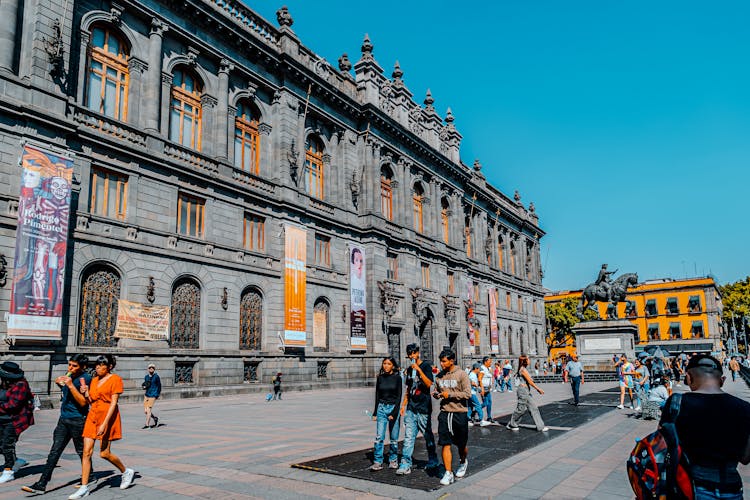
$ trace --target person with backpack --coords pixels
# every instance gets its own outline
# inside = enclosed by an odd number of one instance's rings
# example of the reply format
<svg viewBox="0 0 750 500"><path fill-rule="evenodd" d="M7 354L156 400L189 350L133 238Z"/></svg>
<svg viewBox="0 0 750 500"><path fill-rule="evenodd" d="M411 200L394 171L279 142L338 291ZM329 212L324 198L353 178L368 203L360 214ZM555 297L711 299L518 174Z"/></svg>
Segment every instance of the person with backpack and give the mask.
<svg viewBox="0 0 750 500"><path fill-rule="evenodd" d="M673 420L679 444L690 465L689 471L695 491L695 500L716 499L727 499L738 500L743 498L743 481L737 470L738 463L750 464L750 404L721 390L725 380L721 364L711 355L699 354L691 357L685 368L685 381L692 392L672 395L664 406L669 409L676 397L679 401ZM662 426L670 420L668 413L664 411L660 422Z"/></svg>
<svg viewBox="0 0 750 500"><path fill-rule="evenodd" d="M273 394L273 400L281 400L282 390L281 384L282 380L282 372L278 372L272 379L273 389L274 393Z"/></svg>
<svg viewBox="0 0 750 500"><path fill-rule="evenodd" d="M13 467L16 461L16 443L21 433L34 424L33 407L34 396L24 375L23 371L17 363L11 361L7 361L0 364L0 445L4 458L3 472L0 476L0 483L10 482L15 478Z"/></svg>
<svg viewBox="0 0 750 500"><path fill-rule="evenodd" d="M153 407L156 401L160 396L162 388L160 378L156 371L156 367L154 363L150 363L147 368L148 372L145 376L141 387L145 390L144 397L144 412L146 417L145 424L142 428L145 429L150 428L150 420L153 419L154 423L153 427L156 428L158 427L159 418L153 413Z"/></svg>

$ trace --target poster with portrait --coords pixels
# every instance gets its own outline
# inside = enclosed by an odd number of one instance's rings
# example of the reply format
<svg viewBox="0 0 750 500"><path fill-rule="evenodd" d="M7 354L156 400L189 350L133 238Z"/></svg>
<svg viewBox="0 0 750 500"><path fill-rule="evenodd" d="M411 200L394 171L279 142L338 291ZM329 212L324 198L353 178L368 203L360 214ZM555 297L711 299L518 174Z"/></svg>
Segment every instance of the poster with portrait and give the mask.
<svg viewBox="0 0 750 500"><path fill-rule="evenodd" d="M490 338L491 350L494 354L499 352L499 339L497 315L497 289L491 286L488 291L489 298L488 302L489 306L490 332Z"/></svg>
<svg viewBox="0 0 750 500"><path fill-rule="evenodd" d="M18 210L13 285L8 321L8 337L15 338L61 340L63 293L73 170L71 158L26 144L23 148L21 159L21 184Z"/></svg>
<svg viewBox="0 0 750 500"><path fill-rule="evenodd" d="M284 314L284 334L283 343L286 348L305 348L306 340L306 229L290 224L284 224L285 243L284 278L285 309Z"/></svg>
<svg viewBox="0 0 750 500"><path fill-rule="evenodd" d="M350 270L350 327L351 349L361 351L367 349L366 328L366 265L364 249L357 246L350 246L349 258Z"/></svg>

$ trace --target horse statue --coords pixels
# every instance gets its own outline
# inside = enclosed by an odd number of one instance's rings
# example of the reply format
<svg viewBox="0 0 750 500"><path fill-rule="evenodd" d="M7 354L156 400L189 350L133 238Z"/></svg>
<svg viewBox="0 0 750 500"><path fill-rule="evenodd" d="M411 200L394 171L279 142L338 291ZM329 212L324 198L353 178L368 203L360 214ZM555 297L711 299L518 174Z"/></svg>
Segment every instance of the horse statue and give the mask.
<svg viewBox="0 0 750 500"><path fill-rule="evenodd" d="M597 301L608 302L614 306L610 309L615 312L610 314L608 319L617 319L617 303L625 301L628 286L629 287L637 285L638 281L638 277L637 273L627 273L622 275L613 281L608 289L595 283L591 283L583 290L580 301L576 309L576 314L579 319L584 319L584 310L591 309L600 317Z"/></svg>

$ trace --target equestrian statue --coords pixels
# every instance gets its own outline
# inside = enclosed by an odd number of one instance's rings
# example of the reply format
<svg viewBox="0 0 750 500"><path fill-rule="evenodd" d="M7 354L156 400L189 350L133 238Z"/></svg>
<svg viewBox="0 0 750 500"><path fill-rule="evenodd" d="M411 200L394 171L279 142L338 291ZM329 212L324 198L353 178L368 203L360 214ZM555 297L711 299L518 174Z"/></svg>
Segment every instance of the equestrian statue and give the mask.
<svg viewBox="0 0 750 500"><path fill-rule="evenodd" d="M596 281L586 286L582 293L580 301L576 309L576 314L579 319L584 320L584 313L588 308L597 313L597 318L601 318L598 306L597 301L610 303L612 307L608 308L608 315L607 319L618 319L617 304L625 301L628 287L637 285L639 276L635 273L627 273L622 275L613 281L611 280L610 276L618 271L607 271L607 264L603 264L600 270Z"/></svg>

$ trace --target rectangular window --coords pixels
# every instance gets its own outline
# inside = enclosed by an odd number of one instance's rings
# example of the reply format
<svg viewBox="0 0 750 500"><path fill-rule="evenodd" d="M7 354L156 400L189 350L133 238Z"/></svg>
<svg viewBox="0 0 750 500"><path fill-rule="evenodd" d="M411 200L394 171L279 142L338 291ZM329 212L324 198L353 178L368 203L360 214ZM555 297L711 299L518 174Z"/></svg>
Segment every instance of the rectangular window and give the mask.
<svg viewBox="0 0 750 500"><path fill-rule="evenodd" d="M264 218L252 214L246 213L244 217L243 230L243 248L250 250L255 250L259 251L264 249L265 235L264 227L265 225Z"/></svg>
<svg viewBox="0 0 750 500"><path fill-rule="evenodd" d="M180 192L178 203L178 219L177 223L178 233L187 236L202 238L204 237L205 207L205 201L195 197Z"/></svg>
<svg viewBox="0 0 750 500"><path fill-rule="evenodd" d="M532 311L533 315L537 315L537 302L538 301L534 300L532 302Z"/></svg>
<svg viewBox="0 0 750 500"><path fill-rule="evenodd" d="M441 213L441 218L442 234L444 243L449 244L450 242L449 238L450 236L449 232L450 230L449 217L449 213L447 208L442 208Z"/></svg>
<svg viewBox="0 0 750 500"><path fill-rule="evenodd" d="M705 336L703 326L703 321L694 321L692 322L691 333L693 338L705 338Z"/></svg>
<svg viewBox="0 0 750 500"><path fill-rule="evenodd" d="M259 173L259 164L260 156L259 152L260 146L260 136L258 130L258 122L255 120L248 120L244 116L235 118L234 167L258 175Z"/></svg>
<svg viewBox="0 0 750 500"><path fill-rule="evenodd" d="M315 263L318 265L330 266L330 238L316 233L315 238L315 253L314 251Z"/></svg>
<svg viewBox="0 0 750 500"><path fill-rule="evenodd" d="M625 309L625 314L627 318L636 318L637 316L636 305L635 301L631 300L627 300L626 302Z"/></svg>
<svg viewBox="0 0 750 500"><path fill-rule="evenodd" d="M506 292L506 306L507 310L511 310L512 309L511 294L510 292Z"/></svg>
<svg viewBox="0 0 750 500"><path fill-rule="evenodd" d="M479 285L477 282L473 282L473 290L474 302L475 304L479 303L480 299Z"/></svg>
<svg viewBox="0 0 750 500"><path fill-rule="evenodd" d="M387 272L387 279L396 281L398 278L398 257L396 254L388 253L387 256L388 267Z"/></svg>
<svg viewBox="0 0 750 500"><path fill-rule="evenodd" d="M388 220L393 220L393 196L392 183L390 179L381 175L381 212L384 217Z"/></svg>
<svg viewBox="0 0 750 500"><path fill-rule="evenodd" d="M671 322L670 325L669 329L670 335L670 339L679 339L681 338L681 334L680 323L678 322Z"/></svg>
<svg viewBox="0 0 750 500"><path fill-rule="evenodd" d="M430 271L429 264L425 263L421 263L422 286L424 288L430 288Z"/></svg>
<svg viewBox="0 0 750 500"><path fill-rule="evenodd" d="M658 315L657 311L656 300L654 299L650 299L646 301L645 309L645 313L646 317L653 317Z"/></svg>
<svg viewBox="0 0 750 500"><path fill-rule="evenodd" d="M518 310L520 312L524 312L524 310L523 297L520 295L519 294L517 298Z"/></svg>
<svg viewBox="0 0 750 500"><path fill-rule="evenodd" d="M678 315L679 313L678 301L676 297L671 297L667 299L666 308L666 314L669 315Z"/></svg>
<svg viewBox="0 0 750 500"><path fill-rule="evenodd" d="M469 221L467 221L464 230L465 239L466 243L465 247L466 249L466 254L470 259L472 254L471 243L471 238L472 236Z"/></svg>
<svg viewBox="0 0 750 500"><path fill-rule="evenodd" d="M449 271L447 275L448 281L448 294L451 295L455 295L455 278L454 273Z"/></svg>
<svg viewBox="0 0 750 500"><path fill-rule="evenodd" d="M660 339L659 334L659 327L658 323L652 323L648 325L647 336L648 336L648 340L658 340Z"/></svg>
<svg viewBox="0 0 750 500"><path fill-rule="evenodd" d="M702 312L702 308L701 304L700 297L696 295L697 296L690 296L689 299L688 306L689 312L694 314Z"/></svg>
<svg viewBox="0 0 750 500"><path fill-rule="evenodd" d="M91 213L105 217L115 218L121 220L126 219L127 191L127 184L128 180L126 176L103 170L104 169L94 168L91 175L90 209Z"/></svg>

